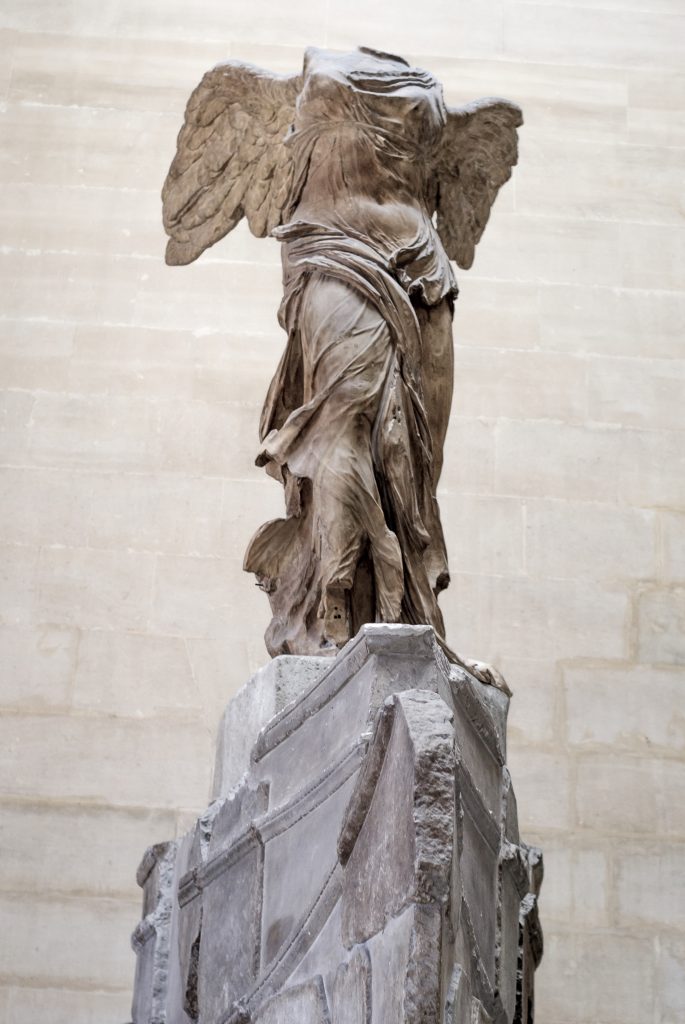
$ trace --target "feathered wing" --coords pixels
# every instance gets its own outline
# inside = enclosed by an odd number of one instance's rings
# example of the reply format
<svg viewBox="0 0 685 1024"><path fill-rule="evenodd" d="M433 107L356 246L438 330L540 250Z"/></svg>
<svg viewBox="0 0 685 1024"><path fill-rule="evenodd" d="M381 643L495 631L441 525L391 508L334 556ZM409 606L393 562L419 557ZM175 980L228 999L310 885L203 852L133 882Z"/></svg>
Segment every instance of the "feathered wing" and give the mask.
<svg viewBox="0 0 685 1024"><path fill-rule="evenodd" d="M279 76L250 65L229 61L208 72L191 95L186 108L184 124L178 136L176 153L162 191L164 228L170 237L166 252L166 262L171 265L188 264L223 237L246 215L252 233L261 238L282 222L293 179L293 159L283 139L294 118L296 98L302 86L302 76Z"/></svg>
<svg viewBox="0 0 685 1024"><path fill-rule="evenodd" d="M473 264L475 248L483 233L499 188L508 180L517 161L517 129L523 122L521 108L505 99L481 99L460 109L447 108L447 118L441 141L433 162L433 183L438 231L448 256L465 270Z"/></svg>

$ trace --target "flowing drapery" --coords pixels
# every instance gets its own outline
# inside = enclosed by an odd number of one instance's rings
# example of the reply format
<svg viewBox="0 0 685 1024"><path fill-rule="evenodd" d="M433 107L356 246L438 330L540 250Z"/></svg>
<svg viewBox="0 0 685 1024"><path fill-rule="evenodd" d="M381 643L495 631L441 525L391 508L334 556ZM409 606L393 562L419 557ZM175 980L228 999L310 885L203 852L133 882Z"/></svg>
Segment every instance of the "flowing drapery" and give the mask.
<svg viewBox="0 0 685 1024"><path fill-rule="evenodd" d="M364 621L398 621L432 624L441 637L445 630L436 597L448 581L446 553L435 495L433 440L424 403L421 327L410 298L386 262L368 243L331 227L296 222L274 232L284 245L284 297L280 315L289 340L265 402L260 431L262 445L257 461L286 488L286 518L267 523L254 535L244 562L269 594L274 616L266 637L270 653L316 653L343 642Z"/></svg>

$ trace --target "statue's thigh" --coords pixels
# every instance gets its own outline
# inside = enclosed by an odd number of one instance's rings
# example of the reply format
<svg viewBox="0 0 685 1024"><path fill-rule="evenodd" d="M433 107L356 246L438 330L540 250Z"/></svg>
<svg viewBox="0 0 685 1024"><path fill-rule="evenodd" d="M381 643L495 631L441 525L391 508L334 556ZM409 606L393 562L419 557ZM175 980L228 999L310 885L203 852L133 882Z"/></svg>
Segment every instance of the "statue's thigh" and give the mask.
<svg viewBox="0 0 685 1024"><path fill-rule="evenodd" d="M422 380L424 399L434 449L435 485L442 466L443 448L448 424L453 394L454 358L452 328L452 309L449 300L445 299L435 307L418 307L417 314L421 331L422 349Z"/></svg>
<svg viewBox="0 0 685 1024"><path fill-rule="evenodd" d="M316 273L308 282L301 306L299 324L307 389L310 395L315 395L331 385L335 385L335 394L330 396L332 400L351 400L356 404L375 401L382 384L390 348L390 332L378 309L355 289L341 281Z"/></svg>

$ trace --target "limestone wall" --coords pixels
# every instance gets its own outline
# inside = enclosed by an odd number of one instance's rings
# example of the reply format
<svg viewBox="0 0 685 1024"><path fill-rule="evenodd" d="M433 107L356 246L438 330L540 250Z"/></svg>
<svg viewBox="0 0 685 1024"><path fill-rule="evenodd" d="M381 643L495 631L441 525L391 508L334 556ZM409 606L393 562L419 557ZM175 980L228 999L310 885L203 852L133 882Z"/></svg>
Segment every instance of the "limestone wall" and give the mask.
<svg viewBox="0 0 685 1024"><path fill-rule="evenodd" d="M545 1024L675 1024L685 1016L685 753L685 457L683 407L682 183L685 13L679 0L584 0L580 3L431 0L420 2L179 0L70 0L57 4L4 0L2 11L0 195L2 283L2 536L0 778L0 1019L38 1024L119 1024L127 1019L133 963L127 937L140 912L134 870L144 846L177 833L206 800L214 734L225 700L263 660L267 601L241 569L242 551L255 526L281 511L281 493L252 465L260 404L284 341L275 320L280 275L277 246L239 230L190 268L165 268L158 196L189 91L216 60L234 55L276 70L295 70L306 43L343 47L364 43L404 54L438 74L452 102L500 93L525 107L520 168L500 198L471 272L463 273L455 325L457 388L441 495L454 579L444 601L450 639L457 649L500 665L514 689L510 753L525 837L543 844L548 865L542 906L548 947L539 979L538 1019Z"/></svg>

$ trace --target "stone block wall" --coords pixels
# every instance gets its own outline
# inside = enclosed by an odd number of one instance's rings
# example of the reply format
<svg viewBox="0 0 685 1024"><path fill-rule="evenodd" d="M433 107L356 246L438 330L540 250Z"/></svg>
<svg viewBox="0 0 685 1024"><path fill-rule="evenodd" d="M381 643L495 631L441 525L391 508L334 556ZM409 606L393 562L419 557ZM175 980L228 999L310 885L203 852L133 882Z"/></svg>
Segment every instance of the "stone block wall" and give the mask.
<svg viewBox="0 0 685 1024"><path fill-rule="evenodd" d="M281 492L253 466L259 407L284 342L275 318L280 276L278 247L240 229L190 268L165 268L159 197L188 94L208 66L231 55L280 71L295 70L307 44L347 47L360 43L399 52L437 73L453 103L499 93L524 106L520 167L500 197L471 271L463 274L455 321L456 391L440 495L454 579L442 602L453 646L501 667L515 692L510 719L510 758L525 836L544 847L547 869L542 905L547 945L538 981L538 1016L548 1024L675 1024L685 1016L685 812L680 798L685 780L685 481L682 257L685 243L682 215L685 12L676 0L410 2L201 0L197 5L147 0L74 0L52 5L5 0L0 17L1 402L0 723L0 929L0 1018L43 1024L122 1024L128 1017L134 960L127 939L140 911L134 870L146 845L181 832L207 801L214 737L225 701L263 661L268 602L241 570L242 552L255 526L281 511Z"/></svg>

